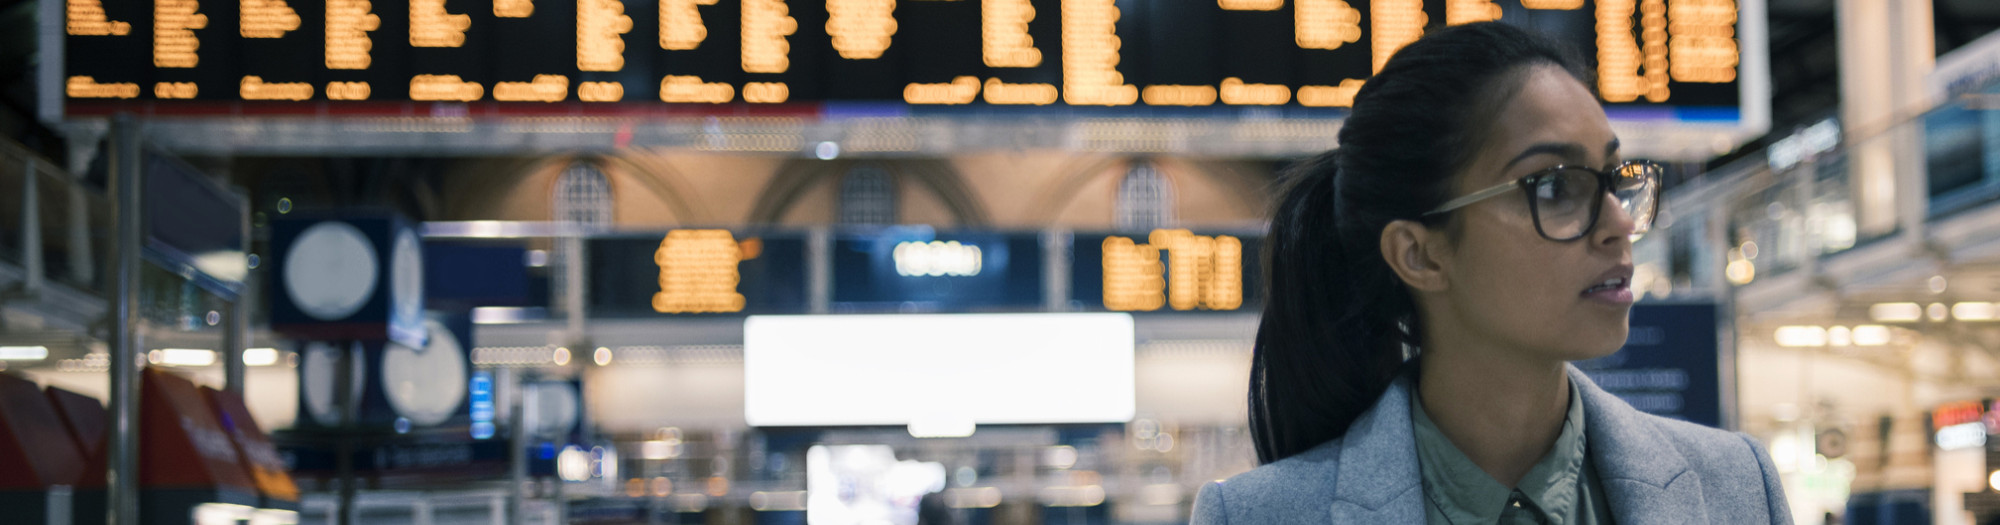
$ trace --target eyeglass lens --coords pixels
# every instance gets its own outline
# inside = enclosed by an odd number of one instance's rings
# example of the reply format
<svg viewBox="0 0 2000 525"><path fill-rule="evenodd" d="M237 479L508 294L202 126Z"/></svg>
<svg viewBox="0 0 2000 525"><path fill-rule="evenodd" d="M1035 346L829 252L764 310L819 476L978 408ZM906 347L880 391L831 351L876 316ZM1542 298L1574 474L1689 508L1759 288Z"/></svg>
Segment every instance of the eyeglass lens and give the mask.
<svg viewBox="0 0 2000 525"><path fill-rule="evenodd" d="M1563 168L1546 174L1533 182L1530 188L1537 224L1544 236L1554 240L1572 240L1587 234L1600 214L1596 208L1605 192L1598 172L1581 168ZM1635 236L1650 229L1655 209L1654 202L1657 197L1657 167L1651 164L1635 163L1621 166L1609 174L1610 189L1622 209L1635 223Z"/></svg>

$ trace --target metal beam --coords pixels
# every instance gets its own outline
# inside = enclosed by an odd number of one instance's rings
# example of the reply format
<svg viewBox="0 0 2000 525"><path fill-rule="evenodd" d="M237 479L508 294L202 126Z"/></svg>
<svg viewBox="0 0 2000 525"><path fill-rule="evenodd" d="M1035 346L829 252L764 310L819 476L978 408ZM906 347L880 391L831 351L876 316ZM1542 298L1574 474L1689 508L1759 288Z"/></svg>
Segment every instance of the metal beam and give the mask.
<svg viewBox="0 0 2000 525"><path fill-rule="evenodd" d="M141 239L141 142L140 124L128 114L114 118L112 138L114 148L111 163L115 198L112 212L116 231L115 264L110 325L112 343L109 362L110 396L110 440L107 452L108 481L107 520L109 525L136 525L140 523L138 499L137 422L139 410L137 384L140 379L136 360L141 345L138 312L139 274Z"/></svg>

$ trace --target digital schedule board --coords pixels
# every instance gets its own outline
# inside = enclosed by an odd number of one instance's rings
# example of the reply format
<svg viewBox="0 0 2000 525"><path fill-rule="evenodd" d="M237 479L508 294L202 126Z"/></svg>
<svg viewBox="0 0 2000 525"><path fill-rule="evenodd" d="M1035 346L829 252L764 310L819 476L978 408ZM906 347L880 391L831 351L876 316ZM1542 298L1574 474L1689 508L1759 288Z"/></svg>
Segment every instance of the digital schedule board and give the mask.
<svg viewBox="0 0 2000 525"><path fill-rule="evenodd" d="M1302 111L1349 106L1356 89L1400 46L1448 24L1494 19L1543 31L1578 48L1596 67L1599 93L1608 102L1705 110L1732 120L1739 103L1738 0L492 0L67 0L59 10L64 70L56 81L70 115L100 114L142 103L157 112L250 114L309 110L331 114L408 111L411 102L477 104L501 114L674 112L827 112L831 108L1118 108L1285 107Z"/></svg>

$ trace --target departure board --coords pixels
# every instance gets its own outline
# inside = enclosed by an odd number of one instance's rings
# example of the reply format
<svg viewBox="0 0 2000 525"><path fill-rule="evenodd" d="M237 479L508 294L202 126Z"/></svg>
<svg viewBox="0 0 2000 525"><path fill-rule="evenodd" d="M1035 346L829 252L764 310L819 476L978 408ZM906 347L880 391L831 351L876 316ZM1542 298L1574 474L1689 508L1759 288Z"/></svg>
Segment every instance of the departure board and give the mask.
<svg viewBox="0 0 2000 525"><path fill-rule="evenodd" d="M1689 107L1738 106L1737 0L481 0L65 0L65 69L62 88L71 106L134 101L194 108L300 104L327 107L374 102L484 103L529 110L538 106L789 105L853 102L930 106L1200 107L1205 106L1336 108L1350 105L1355 92L1401 46L1450 24L1497 20L1539 30L1575 46L1596 67L1597 89L1606 102Z"/></svg>

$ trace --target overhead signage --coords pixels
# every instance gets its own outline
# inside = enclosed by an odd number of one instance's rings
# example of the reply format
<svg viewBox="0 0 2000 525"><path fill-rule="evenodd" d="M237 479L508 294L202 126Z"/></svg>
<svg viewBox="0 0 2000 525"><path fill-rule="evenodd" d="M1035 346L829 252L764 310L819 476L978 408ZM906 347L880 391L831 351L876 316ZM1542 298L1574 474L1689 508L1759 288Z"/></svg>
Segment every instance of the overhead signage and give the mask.
<svg viewBox="0 0 2000 525"><path fill-rule="evenodd" d="M1159 229L1145 235L1101 234L1076 234L1072 262L1072 297L1082 307L1137 312L1198 311L1234 311L1255 304L1259 276L1256 261L1259 238L1228 234L1200 235L1184 229Z"/></svg>
<svg viewBox="0 0 2000 525"><path fill-rule="evenodd" d="M1134 327L1131 316L1117 313L752 316L744 324L744 402L746 422L752 426L906 426L913 434L935 436L972 434L978 425L1128 422L1135 411Z"/></svg>
<svg viewBox="0 0 2000 525"><path fill-rule="evenodd" d="M234 106L292 104L360 113L409 111L401 103L500 103L499 112L546 113L536 106L564 105L581 109L862 102L931 107L1344 107L1396 49L1446 25L1495 20L1543 30L1595 59L1598 94L1608 103L1737 107L1740 50L1737 0L1237 0L1169 2L1094 0L883 1L673 0L628 5L620 0L509 0L463 5L436 0L239 0L65 0L64 18L49 27L64 27L65 69L56 83L74 114L113 111L123 102L157 103L179 113L235 114Z"/></svg>
<svg viewBox="0 0 2000 525"><path fill-rule="evenodd" d="M635 234L593 238L586 241L590 314L599 317L655 317L665 315L771 313L800 313L807 312L805 234L784 232L738 232L693 229L649 234Z"/></svg>
<svg viewBox="0 0 2000 525"><path fill-rule="evenodd" d="M1722 427L1722 387L1716 305L1706 303L1677 304L1642 303L1633 306L1630 314L1628 339L1623 347L1610 356L1575 363L1599 386L1643 412L1715 427Z"/></svg>
<svg viewBox="0 0 2000 525"><path fill-rule="evenodd" d="M835 233L832 260L832 308L837 312L899 311L909 312L1028 311L1042 308L1042 242L1040 233L940 232L924 226L852 230Z"/></svg>

